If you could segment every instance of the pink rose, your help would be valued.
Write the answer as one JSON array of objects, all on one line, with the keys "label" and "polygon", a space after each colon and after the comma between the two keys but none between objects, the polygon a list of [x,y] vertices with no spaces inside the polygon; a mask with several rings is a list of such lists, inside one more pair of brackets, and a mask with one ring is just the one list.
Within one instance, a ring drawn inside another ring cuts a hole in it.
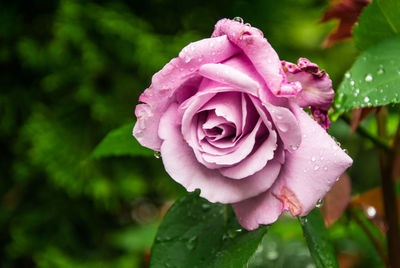
[{"label": "pink rose", "polygon": [[[352,160],[325,131],[329,124],[327,113],[334,96],[329,76],[315,64],[301,58],[297,65],[281,61],[260,30],[237,21],[222,19],[216,25],[212,37],[189,44],[160,71],[153,76],[151,85],[140,97],[141,104],[137,105],[135,113],[138,119],[133,131],[134,135],[142,145],[160,152],[166,170],[173,179],[184,186],[188,191],[201,190],[201,196],[212,202],[231,203],[241,225],[248,230],[256,229],[259,224],[269,224],[275,221],[284,210],[290,210],[292,215],[306,215],[330,189],[340,175],[352,164]],[[317,122],[303,111],[302,107],[310,107]]]}]

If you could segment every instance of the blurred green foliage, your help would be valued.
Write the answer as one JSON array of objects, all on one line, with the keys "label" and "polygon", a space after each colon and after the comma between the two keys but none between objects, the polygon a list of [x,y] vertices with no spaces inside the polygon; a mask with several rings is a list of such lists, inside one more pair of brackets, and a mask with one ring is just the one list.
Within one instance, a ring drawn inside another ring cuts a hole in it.
[{"label": "blurred green foliage", "polygon": [[[122,0],[80,1],[67,0],[53,1],[2,1],[0,5],[0,143],[2,150],[0,157],[0,267],[140,267],[145,265],[150,247],[166,203],[182,194],[184,190],[167,176],[160,161],[154,158],[133,153],[123,146],[137,146],[131,135],[130,126],[134,120],[134,109],[139,95],[150,83],[151,76],[173,57],[188,43],[209,36],[216,21],[223,17],[242,16],[244,20],[261,29],[283,60],[295,61],[300,57],[307,57],[327,70],[336,87],[353,61],[356,53],[353,43],[346,42],[329,49],[322,49],[321,42],[336,23],[318,24],[319,20],[329,4],[324,0],[248,1],[236,0],[226,1],[197,0],[183,3],[169,0],[127,1]],[[348,127],[337,121],[331,131],[349,150],[356,163],[375,162],[374,155],[364,153],[373,149],[371,145],[349,136]],[[350,172],[355,181],[354,189],[359,192],[376,185],[378,181],[376,165],[367,165],[367,171],[356,164]],[[107,141],[109,145],[125,138],[124,144],[112,155],[93,150],[108,132],[124,125],[120,130],[109,135],[115,138]],[[271,236],[284,242],[283,232],[272,232]],[[304,262],[310,262],[308,254]]]}]

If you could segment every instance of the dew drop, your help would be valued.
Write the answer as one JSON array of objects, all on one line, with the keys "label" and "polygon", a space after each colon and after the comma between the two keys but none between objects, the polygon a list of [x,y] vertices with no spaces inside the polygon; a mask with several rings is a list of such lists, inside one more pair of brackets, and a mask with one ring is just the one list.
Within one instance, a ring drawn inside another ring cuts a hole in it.
[{"label": "dew drop", "polygon": [[288,126],[285,124],[279,124],[278,126],[279,130],[281,130],[283,132],[287,132],[288,130]]},{"label": "dew drop", "polygon": [[328,170],[328,167],[324,166],[323,170],[324,168],[324,171],[326,171]]},{"label": "dew drop", "polygon": [[243,24],[244,22],[244,21],[241,17],[237,16],[238,17],[234,17],[233,20],[239,22]]},{"label": "dew drop", "polygon": [[369,101],[369,97],[365,97],[364,100],[364,102],[368,103]]},{"label": "dew drop", "polygon": [[369,218],[373,218],[375,217],[377,212],[376,213],[376,209],[372,206],[368,206],[365,211],[367,215]]},{"label": "dew drop", "polygon": [[317,202],[316,207],[318,207],[318,208],[322,206],[323,204],[323,200],[321,199],[320,198]]},{"label": "dew drop", "polygon": [[353,80],[351,80],[350,83],[351,86],[354,86],[355,85],[355,81]]},{"label": "dew drop", "polygon": [[383,67],[381,66],[380,66],[377,71],[377,74],[380,75],[384,74],[385,71]]},{"label": "dew drop", "polygon": [[154,151],[154,157],[158,159],[161,157],[161,153],[157,151]]},{"label": "dew drop", "polygon": [[192,237],[187,241],[186,246],[189,250],[193,250],[195,248],[197,241],[197,236],[194,236]]},{"label": "dew drop", "polygon": [[207,203],[203,203],[205,204],[201,204],[203,205],[201,206],[204,212],[208,211],[211,207],[211,205]]},{"label": "dew drop", "polygon": [[272,251],[268,251],[267,254],[266,258],[269,260],[274,260],[278,259],[279,255],[279,253],[275,250],[270,250]]},{"label": "dew drop", "polygon": [[185,59],[185,63],[189,63],[191,60],[191,58],[190,57],[186,57]]},{"label": "dew drop", "polygon": [[315,162],[316,160],[317,159],[313,156],[311,159],[312,162]]},{"label": "dew drop", "polygon": [[367,82],[371,82],[373,79],[372,75],[371,74],[367,74],[365,77],[365,81]]},{"label": "dew drop", "polygon": [[294,145],[290,145],[290,148],[294,151],[298,149],[298,146]]},{"label": "dew drop", "polygon": [[319,170],[319,166],[317,165],[315,165],[313,169],[315,170],[313,171],[315,171]]},{"label": "dew drop", "polygon": [[350,78],[351,76],[351,74],[350,73],[346,73],[345,76],[346,78]]}]

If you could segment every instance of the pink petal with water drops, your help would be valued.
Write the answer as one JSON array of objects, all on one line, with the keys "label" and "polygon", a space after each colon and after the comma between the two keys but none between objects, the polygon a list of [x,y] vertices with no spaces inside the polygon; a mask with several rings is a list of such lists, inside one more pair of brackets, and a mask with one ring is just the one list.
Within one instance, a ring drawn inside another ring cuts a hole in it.
[{"label": "pink petal with water drops", "polygon": [[174,97],[178,90],[186,81],[195,79],[199,75],[195,72],[204,64],[221,62],[238,53],[239,49],[228,40],[226,36],[213,37],[194,42],[185,47],[179,54],[179,57],[173,59],[168,63],[158,72],[153,76],[151,86],[141,94],[139,101],[145,103],[137,106],[135,114],[139,115],[133,131],[133,134],[142,145],[157,151],[160,149],[161,141],[157,135],[160,118],[171,103],[175,101]]},{"label": "pink petal with water drops", "polygon": [[188,191],[201,190],[200,196],[205,198],[211,202],[230,203],[236,203],[254,196],[266,191],[276,179],[280,171],[281,165],[278,161],[273,160],[263,169],[255,174],[244,179],[238,180],[227,178],[220,174],[218,170],[209,169],[198,162],[193,152],[192,148],[185,143],[180,132],[179,117],[176,112],[178,108],[176,104],[172,104],[163,116],[160,122],[159,135],[162,139],[161,154],[163,163],[168,174],[176,181],[184,186]]},{"label": "pink petal with water drops", "polygon": [[352,164],[352,160],[336,143],[327,133],[324,129],[317,124],[309,115],[296,105],[293,105],[292,109],[298,121],[302,134],[302,142],[299,148],[295,151],[285,154],[285,163],[280,174],[278,179],[273,187],[273,192],[284,204],[284,208],[290,210],[293,215],[305,215],[317,205],[318,200],[322,199],[336,181],[339,176]]}]

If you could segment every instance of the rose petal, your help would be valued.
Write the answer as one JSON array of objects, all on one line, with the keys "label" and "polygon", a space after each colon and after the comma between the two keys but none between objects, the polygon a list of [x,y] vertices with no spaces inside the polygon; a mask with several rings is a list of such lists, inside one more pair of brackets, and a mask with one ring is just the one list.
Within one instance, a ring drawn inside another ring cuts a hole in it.
[{"label": "rose petal", "polygon": [[[255,144],[256,140],[256,135],[261,125],[262,121],[263,120],[259,119],[254,129],[250,133],[243,137],[238,142],[235,147],[235,151],[221,156],[215,155],[206,154],[206,153],[202,154],[203,159],[208,162],[217,164],[222,165],[232,165],[237,163],[241,161],[251,153]],[[230,142],[232,141],[227,141]]]},{"label": "rose petal", "polygon": [[296,105],[293,105],[292,109],[298,121],[303,136],[301,145],[298,150],[285,154],[286,160],[278,179],[273,187],[273,193],[284,202],[285,209],[289,209],[293,215],[305,215],[314,208],[319,199],[322,199],[336,181],[339,176],[352,164],[352,160],[320,126],[305,112]]},{"label": "rose petal", "polygon": [[[219,63],[231,57],[239,52],[239,49],[228,40],[226,36],[204,39],[190,44],[181,51],[178,58],[174,58],[157,73],[153,76],[151,86],[143,92],[138,100],[147,104],[138,105],[136,109],[135,114],[139,116],[134,128],[133,133],[141,145],[157,151],[160,149],[161,141],[157,135],[158,128],[160,119],[162,115],[172,102],[175,101],[173,97],[176,92],[186,81],[190,80],[197,79],[198,74],[194,73],[204,64],[211,63]],[[186,94],[180,93],[178,99],[187,98]]]},{"label": "rose petal", "polygon": [[[274,123],[279,134],[279,136],[283,143],[284,149],[291,151],[297,150],[301,143],[301,131],[298,124],[297,120],[290,110],[284,107],[274,106],[270,104],[266,104],[262,105],[258,99],[251,97],[253,103],[259,114],[267,126],[271,124],[270,120]],[[271,119],[268,118],[268,114],[271,118]],[[266,111],[264,110],[266,107]]]},{"label": "rose petal", "polygon": [[313,115],[326,130],[329,126],[330,122],[327,116],[327,112],[331,106],[334,98],[334,92],[332,88],[332,82],[327,73],[323,70],[319,70],[318,65],[311,62],[304,58],[300,58],[297,65],[282,60],[282,66],[286,73],[288,81],[295,82],[300,82],[303,89],[299,94],[291,98],[291,100],[297,103],[301,107],[310,107],[315,111]]},{"label": "rose petal", "polygon": [[269,191],[269,190],[259,195],[243,201],[232,205],[239,222],[241,226],[248,230],[254,230],[258,228],[259,224],[270,224],[276,221],[282,212],[283,208],[282,202],[278,199]]},{"label": "rose petal", "polygon": [[214,110],[216,115],[224,118],[228,121],[233,123],[236,127],[236,137],[241,133],[242,119],[241,108],[240,110],[242,99],[240,93],[236,92],[226,92],[224,93],[218,93],[204,105],[202,107],[199,111]]},{"label": "rose petal", "polygon": [[[299,89],[297,83],[286,82],[278,55],[268,42],[264,37],[262,32],[258,29],[236,21],[226,19],[222,19],[215,24],[215,29],[212,35],[213,37],[226,35],[228,39],[240,48],[253,64],[255,68],[264,80],[271,91],[274,95],[285,95],[289,88],[293,87],[297,92]],[[265,98],[269,99],[267,91]]]},{"label": "rose petal", "polygon": [[260,90],[260,85],[244,73],[239,71],[234,68],[224,64],[206,64],[201,66],[199,70],[200,74],[209,79],[225,84],[229,85],[242,90],[258,97],[258,93]]},{"label": "rose petal", "polygon": [[294,151],[298,149],[302,141],[301,130],[298,123],[296,118],[290,110],[284,107],[274,106],[270,104],[265,103],[264,105],[269,113],[283,143],[285,149],[289,151]]},{"label": "rose petal", "polygon": [[201,190],[200,196],[205,198],[211,202],[230,203],[235,203],[257,195],[267,190],[275,180],[279,173],[281,165],[278,161],[271,161],[264,169],[250,177],[240,180],[235,180],[223,177],[217,170],[212,170],[205,167],[197,161],[192,149],[185,143],[180,132],[179,119],[177,112],[178,107],[176,104],[172,104],[163,116],[160,122],[159,135],[163,140],[161,148],[161,154],[163,163],[168,174],[176,181],[184,186],[188,191]]},{"label": "rose petal", "polygon": [[225,168],[221,168],[220,171],[224,176],[229,177],[235,179],[241,179],[248,176],[252,175],[260,170],[265,166],[266,166],[268,161],[274,157],[274,152],[277,147],[277,135],[275,131],[269,128],[269,135],[267,139],[251,154],[239,163],[233,166]]}]

